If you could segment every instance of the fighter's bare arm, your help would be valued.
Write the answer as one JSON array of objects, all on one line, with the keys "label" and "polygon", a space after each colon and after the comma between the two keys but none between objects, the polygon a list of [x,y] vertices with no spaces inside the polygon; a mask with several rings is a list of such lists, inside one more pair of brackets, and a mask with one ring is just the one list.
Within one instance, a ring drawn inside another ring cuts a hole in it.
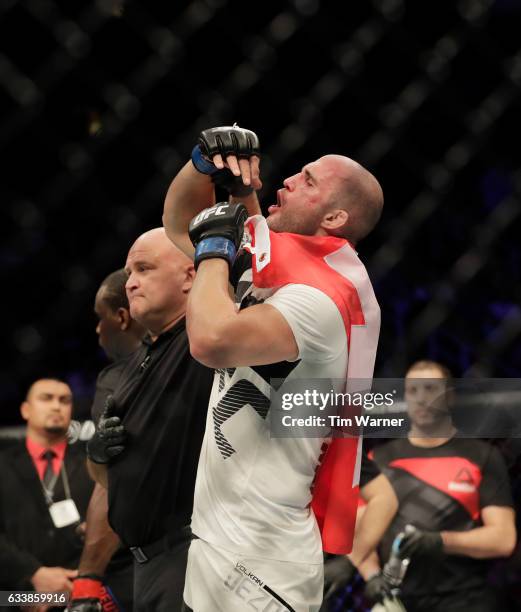
[{"label": "fighter's bare arm", "polygon": [[200,263],[195,281],[189,296],[187,312],[187,328],[192,355],[199,361],[209,367],[217,368],[262,365],[287,360],[293,360],[298,357],[299,351],[293,332],[283,315],[274,307],[268,304],[258,304],[238,312],[228,289],[228,263],[221,259],[210,259]]},{"label": "fighter's bare arm", "polygon": [[173,180],[169,188],[165,199],[163,217],[163,224],[170,240],[189,257],[194,258],[194,248],[188,236],[188,226],[191,219],[201,210],[212,205],[215,201],[214,187],[209,175],[199,173],[194,167],[190,160],[180,171]]}]

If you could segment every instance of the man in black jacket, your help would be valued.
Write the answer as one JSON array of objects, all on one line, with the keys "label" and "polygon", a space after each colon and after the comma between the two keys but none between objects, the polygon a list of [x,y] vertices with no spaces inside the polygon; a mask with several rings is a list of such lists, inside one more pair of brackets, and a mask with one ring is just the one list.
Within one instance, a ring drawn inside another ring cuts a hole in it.
[{"label": "man in black jacket", "polygon": [[[132,612],[133,586],[133,559],[130,553],[122,548],[118,537],[109,526],[107,517],[108,501],[106,489],[96,482],[87,512],[87,522],[84,546],[78,568],[79,576],[75,579],[69,607],[73,611],[89,612],[89,609],[99,609],[100,604],[104,609],[116,610],[116,606],[126,612]],[[93,421],[97,425],[107,397],[114,393],[129,357],[142,346],[142,340],[146,333],[143,327],[131,317],[130,310],[125,288],[127,277],[125,270],[119,269],[108,275],[102,282],[96,294],[94,308],[98,321],[96,329],[101,347],[112,362],[99,373],[96,384],[96,391],[91,411]],[[88,599],[88,603],[77,605],[77,599],[83,600]]]},{"label": "man in black jacket", "polygon": [[57,379],[41,379],[32,384],[21,407],[22,416],[27,422],[27,435],[24,441],[9,448],[0,455],[0,590],[70,591],[81,549],[81,541],[77,528],[84,517],[93,485],[86,471],[84,448],[78,445],[68,446],[66,436],[72,413],[72,394],[68,385]]}]

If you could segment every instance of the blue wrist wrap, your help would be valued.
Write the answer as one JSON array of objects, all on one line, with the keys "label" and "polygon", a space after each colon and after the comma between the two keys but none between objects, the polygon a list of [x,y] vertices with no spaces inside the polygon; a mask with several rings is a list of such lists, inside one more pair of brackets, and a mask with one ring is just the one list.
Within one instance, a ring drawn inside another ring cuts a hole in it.
[{"label": "blue wrist wrap", "polygon": [[195,252],[195,265],[196,269],[201,261],[212,258],[221,258],[227,260],[230,266],[233,264],[237,250],[232,240],[223,237],[213,236],[202,240],[198,243]]},{"label": "blue wrist wrap", "polygon": [[211,162],[204,158],[199,145],[198,144],[192,149],[191,159],[193,164],[197,171],[203,174],[210,175],[218,171],[218,168]]}]

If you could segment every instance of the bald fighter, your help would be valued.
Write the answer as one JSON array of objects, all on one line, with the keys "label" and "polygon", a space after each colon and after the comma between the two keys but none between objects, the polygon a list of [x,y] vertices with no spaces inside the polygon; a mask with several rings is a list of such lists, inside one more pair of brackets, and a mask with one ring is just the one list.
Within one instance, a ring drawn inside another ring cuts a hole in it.
[{"label": "bald fighter", "polygon": [[[234,126],[202,131],[191,159],[174,180],[167,195],[163,219],[170,239],[194,257],[197,274],[188,303],[187,326],[191,352],[201,362],[216,370],[197,478],[192,527],[198,538],[190,547],[185,596],[186,607],[196,612],[238,612],[246,609],[311,611],[320,609],[323,589],[323,547],[330,552],[348,552],[349,536],[330,528],[334,520],[352,525],[345,515],[330,518],[327,500],[329,492],[318,468],[342,457],[342,481],[333,487],[354,517],[357,500],[357,455],[362,443],[355,438],[333,442],[336,452],[330,454],[328,430],[322,438],[272,436],[270,430],[270,392],[284,381],[324,379],[340,392],[355,379],[372,379],[381,315],[366,271],[353,247],[377,224],[383,205],[382,189],[373,175],[353,160],[339,155],[328,155],[308,164],[284,182],[266,220],[261,216],[254,190],[260,188],[258,138],[253,132]],[[224,203],[202,210],[214,201],[213,185],[224,187],[247,205]],[[247,237],[241,250],[245,220],[249,213]]]},{"label": "bald fighter", "polygon": [[196,469],[204,428],[205,414],[211,387],[212,372],[190,356],[185,321],[187,298],[194,279],[193,262],[170,242],[162,227],[140,235],[129,251],[125,268],[128,276],[126,288],[132,318],[148,330],[151,340],[138,349],[128,361],[99,421],[96,433],[88,445],[89,467],[99,482],[108,488],[109,509],[108,514],[111,527],[134,556],[134,610],[138,612],[170,612],[181,607],[187,553],[191,534],[189,526],[192,509]]}]

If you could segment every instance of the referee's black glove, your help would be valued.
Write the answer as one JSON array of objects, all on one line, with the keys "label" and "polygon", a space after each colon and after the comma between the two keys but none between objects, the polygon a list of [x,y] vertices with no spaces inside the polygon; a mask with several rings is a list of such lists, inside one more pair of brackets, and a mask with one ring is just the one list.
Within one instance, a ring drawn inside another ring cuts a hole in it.
[{"label": "referee's black glove", "polygon": [[434,532],[424,531],[417,529],[406,531],[406,532],[400,544],[399,551],[401,559],[412,558],[435,559],[441,557],[443,552],[443,541],[439,532]]},{"label": "referee's black glove", "polygon": [[100,464],[107,464],[115,457],[122,453],[125,449],[126,433],[121,421],[120,417],[112,416],[115,409],[115,403],[111,394],[106,399],[104,410],[100,418],[94,436],[87,442],[87,456],[92,462]]}]

